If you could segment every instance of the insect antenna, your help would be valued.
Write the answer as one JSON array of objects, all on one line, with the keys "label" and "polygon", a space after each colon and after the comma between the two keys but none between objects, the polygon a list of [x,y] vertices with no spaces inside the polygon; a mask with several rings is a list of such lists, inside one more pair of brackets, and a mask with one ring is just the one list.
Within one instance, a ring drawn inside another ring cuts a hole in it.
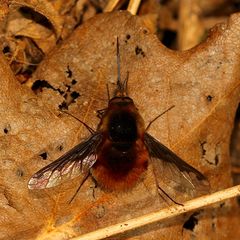
[{"label": "insect antenna", "polygon": [[90,174],[90,172],[87,172],[89,173],[85,175],[80,184],[78,188],[68,203],[71,204],[74,199],[81,188],[85,181],[86,181]]},{"label": "insect antenna", "polygon": [[72,117],[84,125],[91,134],[94,134],[95,132],[95,130],[93,129],[84,122],[73,115],[68,112],[61,110],[60,109],[61,112],[66,114]]},{"label": "insect antenna", "polygon": [[119,41],[117,36],[117,89],[115,90],[114,97],[122,97],[127,96],[127,90],[128,74],[130,73],[127,73],[127,76],[123,83],[121,81],[120,63],[120,58]]},{"label": "insect antenna", "polygon": [[155,117],[154,119],[150,121],[145,130],[147,132],[154,121],[155,121],[160,117],[170,110],[176,106],[174,105],[173,105],[167,109],[163,112]]},{"label": "insect antenna", "polygon": [[124,92],[127,97],[128,95],[128,83],[129,75],[129,71],[127,71],[127,74],[125,79],[123,83],[123,94]]},{"label": "insect antenna", "polygon": [[119,41],[117,36],[117,85],[120,92],[122,92],[121,76],[120,69],[120,56],[119,45]]}]

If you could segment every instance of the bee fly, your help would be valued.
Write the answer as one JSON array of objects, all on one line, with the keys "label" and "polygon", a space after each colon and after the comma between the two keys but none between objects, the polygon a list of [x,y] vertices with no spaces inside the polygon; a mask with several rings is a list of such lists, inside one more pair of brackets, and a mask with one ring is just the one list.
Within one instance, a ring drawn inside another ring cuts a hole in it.
[{"label": "bee fly", "polygon": [[89,137],[66,153],[58,159],[40,170],[31,177],[28,184],[28,189],[40,189],[53,187],[59,184],[65,180],[74,178],[81,175],[82,180],[76,194],[90,173],[101,187],[109,190],[122,191],[131,188],[138,182],[142,175],[147,169],[149,162],[152,164],[157,186],[163,193],[176,203],[167,193],[167,188],[169,187],[178,192],[194,195],[199,191],[207,192],[209,184],[205,177],[198,171],[189,165],[181,159],[174,153],[149,134],[147,131],[153,121],[157,119],[160,115],[156,118],[145,128],[144,121],[137,109],[132,99],[128,96],[127,89],[127,79],[122,82],[120,78],[120,59],[118,39],[117,40],[117,56],[118,74],[117,87],[113,97],[109,100],[107,108],[100,112],[100,122],[96,131],[87,126],[91,133]]}]

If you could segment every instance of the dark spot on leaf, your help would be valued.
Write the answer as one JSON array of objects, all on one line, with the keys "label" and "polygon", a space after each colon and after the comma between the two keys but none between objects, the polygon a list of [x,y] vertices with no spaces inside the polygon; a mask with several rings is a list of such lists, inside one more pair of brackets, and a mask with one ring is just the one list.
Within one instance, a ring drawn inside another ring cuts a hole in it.
[{"label": "dark spot on leaf", "polygon": [[126,36],[125,43],[128,43],[128,40],[130,40],[131,36],[132,35],[128,34]]},{"label": "dark spot on leaf", "polygon": [[141,48],[140,48],[137,46],[136,45],[135,51],[136,55],[140,54],[141,52]]},{"label": "dark spot on leaf", "polygon": [[71,93],[71,97],[74,99],[78,98],[80,95],[78,92],[74,91]]},{"label": "dark spot on leaf", "polygon": [[200,214],[198,213],[200,212],[195,212],[195,214],[194,212],[184,224],[183,227],[184,228],[188,230],[193,231],[195,227],[198,223],[198,219],[195,217]]},{"label": "dark spot on leaf", "polygon": [[46,160],[48,156],[47,152],[43,152],[43,153],[38,155],[41,157],[42,157],[43,160]]},{"label": "dark spot on leaf", "polygon": [[11,129],[11,128],[10,124],[7,124],[3,130],[4,133],[7,134],[8,134]]},{"label": "dark spot on leaf", "polygon": [[136,56],[137,55],[141,54],[144,58],[145,56],[145,54],[143,50],[141,50],[143,49],[138,46],[136,46],[135,51]]},{"label": "dark spot on leaf", "polygon": [[75,85],[77,82],[74,78],[71,82],[72,85]]},{"label": "dark spot on leaf", "polygon": [[44,88],[44,87],[47,88],[54,88],[45,80],[37,80],[33,83],[32,88],[33,91]]},{"label": "dark spot on leaf", "polygon": [[208,95],[207,97],[207,101],[210,102],[212,101],[213,97],[214,96]]},{"label": "dark spot on leaf", "polygon": [[37,80],[33,83],[32,90],[35,91],[39,91],[41,92],[43,88],[46,88],[51,89],[60,93],[61,95],[64,94],[64,91],[62,91],[59,89],[55,88],[51,85],[45,80]]},{"label": "dark spot on leaf", "polygon": [[145,28],[143,31],[144,34],[147,34],[148,32],[147,28],[146,30]]},{"label": "dark spot on leaf", "polygon": [[62,96],[64,93],[64,91],[59,90],[61,89],[56,89]]},{"label": "dark spot on leaf", "polygon": [[71,86],[67,84],[64,85],[67,87],[67,90],[65,91],[70,92],[71,88]]},{"label": "dark spot on leaf", "polygon": [[72,76],[72,72],[68,64],[67,69],[66,71],[65,71],[67,75],[67,78],[71,78]]},{"label": "dark spot on leaf", "polygon": [[5,46],[2,51],[3,53],[4,54],[5,54],[10,52],[10,47],[9,46]]},{"label": "dark spot on leaf", "polygon": [[62,151],[63,150],[63,146],[61,145],[59,146],[58,147],[59,151]]},{"label": "dark spot on leaf", "polygon": [[58,106],[60,110],[68,110],[68,106],[66,102],[64,101]]}]

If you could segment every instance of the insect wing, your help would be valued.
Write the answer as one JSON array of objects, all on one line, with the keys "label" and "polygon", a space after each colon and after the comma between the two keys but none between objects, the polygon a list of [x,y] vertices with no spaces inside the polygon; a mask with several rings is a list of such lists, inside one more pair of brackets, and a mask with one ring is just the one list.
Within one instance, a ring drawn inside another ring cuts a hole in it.
[{"label": "insect wing", "polygon": [[63,181],[71,179],[83,174],[84,176],[88,174],[90,169],[97,160],[97,148],[101,142],[103,136],[99,133],[94,133],[93,135],[73,148],[58,159],[40,170],[31,177],[28,184],[28,189],[40,189],[53,187],[63,182]]},{"label": "insect wing", "polygon": [[181,159],[174,153],[154,138],[149,134],[145,132],[145,143],[148,149],[151,162],[152,162],[153,170],[157,184],[160,190],[162,190],[169,195],[173,194],[172,190],[181,194],[185,193],[189,196],[194,197],[208,192],[210,188],[209,183],[205,177],[197,170],[189,165]]}]

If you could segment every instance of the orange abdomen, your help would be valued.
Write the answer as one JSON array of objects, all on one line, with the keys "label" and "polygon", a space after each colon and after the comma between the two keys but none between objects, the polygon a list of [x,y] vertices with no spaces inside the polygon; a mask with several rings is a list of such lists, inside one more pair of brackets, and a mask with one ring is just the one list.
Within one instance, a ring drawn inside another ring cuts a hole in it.
[{"label": "orange abdomen", "polygon": [[105,140],[99,150],[99,155],[97,161],[94,165],[92,169],[92,175],[101,186],[102,187],[108,190],[118,190],[123,191],[133,187],[141,178],[141,175],[147,170],[148,162],[148,152],[142,140],[138,139],[136,142],[132,143],[132,145],[127,152],[122,152],[117,150],[113,145],[112,141]]}]

